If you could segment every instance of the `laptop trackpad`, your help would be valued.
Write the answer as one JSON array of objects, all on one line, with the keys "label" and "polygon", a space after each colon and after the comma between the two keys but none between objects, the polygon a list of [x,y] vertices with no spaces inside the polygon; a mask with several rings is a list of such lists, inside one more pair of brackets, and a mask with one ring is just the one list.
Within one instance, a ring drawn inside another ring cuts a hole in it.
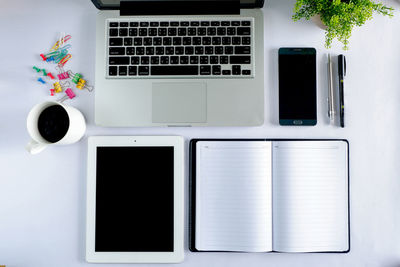
[{"label": "laptop trackpad", "polygon": [[189,83],[152,83],[152,121],[155,123],[197,123],[206,122],[207,107],[206,103],[207,91],[207,87],[206,83],[200,83],[193,82]]}]

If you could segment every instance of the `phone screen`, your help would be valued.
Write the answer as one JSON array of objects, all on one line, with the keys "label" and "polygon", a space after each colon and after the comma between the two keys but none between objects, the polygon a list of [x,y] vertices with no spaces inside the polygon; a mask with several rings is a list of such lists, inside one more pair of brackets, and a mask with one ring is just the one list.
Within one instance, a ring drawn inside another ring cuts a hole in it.
[{"label": "phone screen", "polygon": [[279,119],[281,125],[315,125],[317,120],[316,95],[316,52],[314,48],[281,48],[279,51]]}]

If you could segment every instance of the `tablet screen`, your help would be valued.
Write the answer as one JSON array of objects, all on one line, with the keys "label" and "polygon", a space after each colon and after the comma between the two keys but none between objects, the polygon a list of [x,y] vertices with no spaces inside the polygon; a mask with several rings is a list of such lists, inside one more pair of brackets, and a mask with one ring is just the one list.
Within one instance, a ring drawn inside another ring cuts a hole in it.
[{"label": "tablet screen", "polygon": [[95,252],[174,252],[174,147],[97,147],[96,188]]}]

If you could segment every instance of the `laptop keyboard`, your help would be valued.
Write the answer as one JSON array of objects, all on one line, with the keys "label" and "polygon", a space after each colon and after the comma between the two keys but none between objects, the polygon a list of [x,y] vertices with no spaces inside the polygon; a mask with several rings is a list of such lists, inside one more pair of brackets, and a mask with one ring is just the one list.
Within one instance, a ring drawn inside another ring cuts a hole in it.
[{"label": "laptop keyboard", "polygon": [[107,78],[175,78],[179,77],[188,78],[232,77],[239,78],[248,78],[254,76],[253,18],[236,17],[231,19],[224,17],[223,19],[193,20],[184,19],[178,20],[134,20],[130,19],[124,20],[107,21],[108,42],[107,47]]}]

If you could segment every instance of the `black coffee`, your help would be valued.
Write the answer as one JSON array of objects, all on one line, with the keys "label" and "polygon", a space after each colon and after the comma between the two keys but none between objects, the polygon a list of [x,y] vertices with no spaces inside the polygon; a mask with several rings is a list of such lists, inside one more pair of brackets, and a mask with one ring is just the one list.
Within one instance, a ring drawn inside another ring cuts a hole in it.
[{"label": "black coffee", "polygon": [[53,143],[57,142],[63,138],[66,134],[69,128],[69,117],[67,112],[62,106],[58,105],[50,106],[43,110],[38,119],[38,128],[39,132],[43,138],[49,142]]}]

